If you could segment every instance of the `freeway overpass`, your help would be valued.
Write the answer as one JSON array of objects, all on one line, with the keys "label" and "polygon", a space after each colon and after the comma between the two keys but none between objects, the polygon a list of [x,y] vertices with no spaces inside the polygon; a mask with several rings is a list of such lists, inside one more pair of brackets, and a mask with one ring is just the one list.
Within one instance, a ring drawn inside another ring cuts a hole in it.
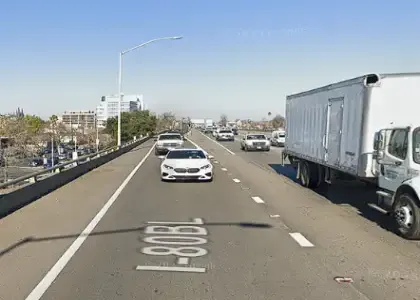
[{"label": "freeway overpass", "polygon": [[153,153],[154,142],[150,140],[125,154],[99,167],[0,220],[0,299],[166,299],[376,299],[416,299],[419,294],[419,267],[420,256],[418,243],[403,240],[388,230],[384,216],[366,206],[360,199],[372,196],[365,186],[350,183],[324,191],[309,192],[293,182],[293,171],[279,166],[281,149],[273,147],[271,152],[257,153],[241,152],[238,141],[219,143],[208,136],[194,130],[186,146],[203,148],[214,156],[215,180],[211,183],[162,183],[159,178],[159,160]]}]

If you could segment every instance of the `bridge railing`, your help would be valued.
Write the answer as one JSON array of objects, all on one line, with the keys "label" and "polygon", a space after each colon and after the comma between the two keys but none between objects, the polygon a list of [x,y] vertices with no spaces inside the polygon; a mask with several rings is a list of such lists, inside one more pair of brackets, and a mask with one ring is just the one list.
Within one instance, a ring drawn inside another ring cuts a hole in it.
[{"label": "bridge railing", "polygon": [[114,152],[125,148],[131,145],[136,144],[140,144],[151,137],[147,136],[136,140],[125,143],[119,147],[115,146],[104,149],[96,153],[81,156],[77,159],[55,165],[55,166],[21,176],[17,178],[8,181],[4,183],[0,183],[0,193],[1,195],[1,190],[9,187],[13,187],[21,185],[31,184],[69,170],[91,161],[107,155]]}]

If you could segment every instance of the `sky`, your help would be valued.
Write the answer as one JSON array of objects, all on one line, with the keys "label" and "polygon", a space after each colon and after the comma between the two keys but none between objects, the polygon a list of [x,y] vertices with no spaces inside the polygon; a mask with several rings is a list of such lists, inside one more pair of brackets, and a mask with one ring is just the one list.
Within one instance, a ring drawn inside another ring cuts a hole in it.
[{"label": "sky", "polygon": [[13,112],[20,106],[26,113],[47,117],[68,110],[95,110],[102,96],[118,93],[118,56],[120,52],[152,39],[171,36],[183,36],[182,40],[165,40],[153,43],[124,55],[123,94],[142,94],[149,109],[158,113],[173,112],[179,116],[217,119],[224,113],[231,119],[241,118],[262,119],[270,112],[274,115],[285,113],[285,96],[369,73],[415,72],[420,70],[420,1],[359,1],[340,1],[224,0],[202,1],[196,0],[86,1],[16,0],[2,2],[0,13],[0,30],[3,43],[0,49],[0,113]]}]

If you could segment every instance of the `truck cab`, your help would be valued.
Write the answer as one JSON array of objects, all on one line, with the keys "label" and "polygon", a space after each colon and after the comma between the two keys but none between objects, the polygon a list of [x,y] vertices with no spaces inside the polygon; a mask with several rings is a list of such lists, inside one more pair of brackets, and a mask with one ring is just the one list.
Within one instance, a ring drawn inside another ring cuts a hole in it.
[{"label": "truck cab", "polygon": [[374,156],[375,160],[374,167],[378,182],[378,204],[383,207],[389,210],[395,221],[398,232],[407,239],[416,239],[420,238],[420,204],[419,200],[420,190],[420,125],[416,126],[394,127],[383,129],[375,134],[374,145]]}]

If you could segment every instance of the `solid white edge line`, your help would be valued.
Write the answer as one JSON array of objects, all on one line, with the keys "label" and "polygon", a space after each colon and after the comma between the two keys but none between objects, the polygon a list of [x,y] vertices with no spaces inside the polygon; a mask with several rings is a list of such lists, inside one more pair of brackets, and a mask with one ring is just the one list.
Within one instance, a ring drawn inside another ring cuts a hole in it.
[{"label": "solid white edge line", "polygon": [[300,233],[289,233],[290,236],[302,247],[313,247],[315,246]]},{"label": "solid white edge line", "polygon": [[203,150],[205,150],[201,147],[196,143],[187,137],[186,136],[187,141],[188,141],[196,147],[198,149]]},{"label": "solid white edge line", "polygon": [[199,133],[211,141],[215,143],[221,147],[225,150],[232,155],[235,155],[235,153],[220,143],[211,138],[199,131],[198,131]]},{"label": "solid white edge line", "polygon": [[236,183],[240,183],[241,181],[239,179],[235,178],[233,179],[232,180]]},{"label": "solid white edge line", "polygon": [[52,284],[71,259],[81,246],[101,220],[129,182],[150,155],[155,147],[156,143],[155,143],[143,158],[126,178],[106,203],[66,251],[32,291],[24,300],[39,300]]},{"label": "solid white edge line", "polygon": [[253,201],[257,203],[265,203],[260,197],[256,196],[251,198],[253,199]]}]

